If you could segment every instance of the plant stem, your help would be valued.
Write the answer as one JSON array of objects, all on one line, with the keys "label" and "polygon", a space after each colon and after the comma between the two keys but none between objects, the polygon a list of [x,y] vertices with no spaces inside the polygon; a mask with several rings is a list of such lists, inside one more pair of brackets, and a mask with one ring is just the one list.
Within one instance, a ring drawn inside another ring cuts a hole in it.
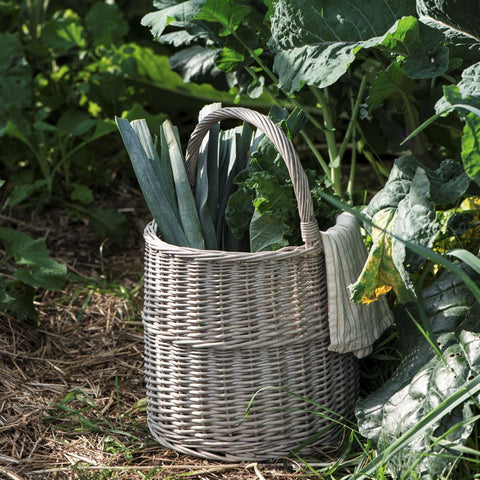
[{"label": "plant stem", "polygon": [[324,125],[323,131],[326,139],[330,162],[330,168],[332,185],[335,193],[339,196],[343,196],[341,181],[341,160],[338,155],[338,151],[334,132],[335,130],[331,108],[327,98],[323,91],[310,86],[309,88],[314,95],[321,109],[322,115],[323,115]]},{"label": "plant stem", "polygon": [[357,151],[356,144],[356,130],[353,125],[351,134],[352,138],[353,147],[352,149],[351,160],[349,177],[347,187],[347,194],[349,199],[349,203],[352,205],[354,204],[353,199],[353,190],[354,182],[356,171]]},{"label": "plant stem", "polygon": [[317,160],[324,172],[328,180],[331,181],[331,176],[330,169],[327,163],[323,157],[315,146],[312,141],[307,134],[303,131],[301,131],[301,134],[304,139]]},{"label": "plant stem", "polygon": [[356,98],[355,103],[353,103],[353,95],[350,89],[350,97],[352,105],[352,111],[350,119],[345,135],[344,139],[342,143],[338,152],[339,163],[341,163],[341,159],[342,159],[348,144],[352,135],[353,129],[357,120],[358,113],[366,86],[367,76],[363,75],[361,83]]}]

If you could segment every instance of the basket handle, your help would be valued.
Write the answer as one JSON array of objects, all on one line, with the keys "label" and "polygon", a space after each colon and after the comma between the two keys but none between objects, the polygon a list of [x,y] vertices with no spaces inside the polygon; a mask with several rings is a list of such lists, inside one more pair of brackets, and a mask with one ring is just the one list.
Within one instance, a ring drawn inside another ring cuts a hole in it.
[{"label": "basket handle", "polygon": [[241,107],[225,107],[214,111],[204,117],[196,126],[188,142],[185,159],[187,173],[191,186],[195,185],[197,161],[199,150],[203,139],[211,127],[221,120],[235,118],[248,122],[260,129],[274,144],[286,164],[292,183],[298,206],[302,238],[307,248],[321,239],[319,228],[314,215],[313,203],[309,187],[308,179],[301,165],[300,161],[292,143],[281,129],[266,116],[255,111]]}]

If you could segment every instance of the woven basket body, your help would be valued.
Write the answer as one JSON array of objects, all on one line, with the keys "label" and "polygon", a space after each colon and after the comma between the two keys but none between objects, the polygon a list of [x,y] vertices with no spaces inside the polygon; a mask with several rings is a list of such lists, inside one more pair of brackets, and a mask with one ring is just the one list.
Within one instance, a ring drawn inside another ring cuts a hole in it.
[{"label": "woven basket body", "polygon": [[181,452],[224,461],[263,460],[283,456],[309,440],[323,448],[335,445],[338,441],[338,415],[348,415],[358,392],[358,363],[352,355],[341,355],[329,351],[328,305],[324,256],[321,241],[309,241],[303,246],[286,248],[273,252],[248,253],[199,250],[168,245],[159,238],[156,225],[153,221],[145,228],[145,290],[143,320],[144,324],[148,422],[151,433],[163,445]]}]

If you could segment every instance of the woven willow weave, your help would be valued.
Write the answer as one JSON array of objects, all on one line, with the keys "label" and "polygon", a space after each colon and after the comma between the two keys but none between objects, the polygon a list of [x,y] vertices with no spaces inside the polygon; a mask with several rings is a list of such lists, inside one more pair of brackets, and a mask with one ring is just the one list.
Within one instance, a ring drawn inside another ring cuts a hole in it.
[{"label": "woven willow weave", "polygon": [[[343,355],[329,351],[328,309],[325,264],[319,230],[314,218],[312,202],[306,177],[290,141],[267,117],[243,108],[223,108],[208,115],[199,124],[191,137],[186,156],[187,170],[191,179],[195,177],[196,157],[202,139],[212,124],[224,118],[239,118],[255,125],[269,136],[285,160],[291,176],[299,207],[304,245],[271,252],[252,253],[200,250],[169,245],[160,239],[154,221],[145,228],[145,292],[143,318],[144,325],[148,423],[152,434],[161,444],[178,451],[206,458],[230,461],[271,459],[285,455],[313,437],[313,445],[325,447],[338,443],[338,425],[327,418],[348,414],[358,393],[358,363],[351,354]],[[250,410],[245,414],[254,395]]]}]

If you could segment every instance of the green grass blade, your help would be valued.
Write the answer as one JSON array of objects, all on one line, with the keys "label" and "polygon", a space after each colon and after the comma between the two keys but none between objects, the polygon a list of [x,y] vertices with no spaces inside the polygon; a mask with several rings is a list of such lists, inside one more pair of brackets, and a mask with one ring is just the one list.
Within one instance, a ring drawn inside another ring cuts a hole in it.
[{"label": "green grass blade", "polygon": [[452,104],[452,105],[440,112],[430,117],[406,137],[399,145],[403,145],[414,137],[426,128],[444,114],[451,111],[455,109],[461,109],[466,110],[479,116],[480,116],[480,109],[479,109],[467,104]]},{"label": "green grass blade", "polygon": [[163,123],[162,128],[168,147],[176,191],[177,201],[180,221],[188,241],[190,247],[201,249],[205,249],[205,244],[195,202],[186,171],[181,147],[178,141],[178,136],[172,124],[168,120]]},{"label": "green grass blade", "polygon": [[473,269],[478,273],[480,273],[480,258],[476,256],[472,253],[464,249],[455,249],[447,252],[447,254],[455,257],[461,260]]},{"label": "green grass blade", "polygon": [[135,120],[130,123],[138,138],[147,156],[151,163],[155,175],[155,179],[159,184],[161,189],[165,194],[172,210],[178,215],[178,209],[176,204],[174,183],[170,165],[168,159],[163,156],[162,161],[160,158],[147,125],[146,120],[141,119],[139,120]]},{"label": "green grass blade", "polygon": [[169,243],[181,246],[188,246],[188,241],[175,213],[171,208],[165,192],[162,191],[155,179],[155,172],[138,138],[128,120],[116,117],[116,122],[129,156],[138,181],[146,202],[156,222],[164,240]]}]

